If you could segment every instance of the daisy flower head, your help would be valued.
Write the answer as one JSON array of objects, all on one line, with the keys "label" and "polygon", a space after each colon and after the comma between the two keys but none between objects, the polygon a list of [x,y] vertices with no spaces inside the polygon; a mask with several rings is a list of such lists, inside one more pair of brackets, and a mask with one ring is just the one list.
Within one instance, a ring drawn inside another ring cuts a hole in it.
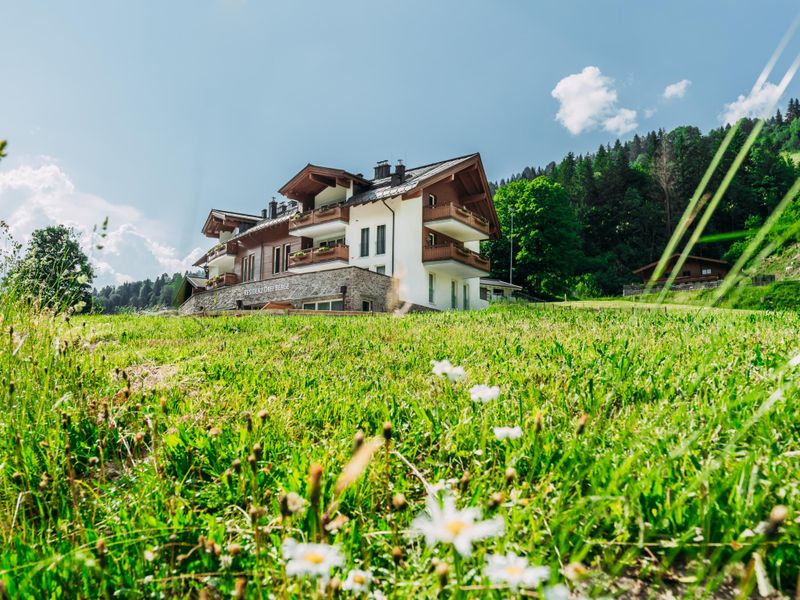
[{"label": "daisy flower head", "polygon": [[558,584],[547,588],[544,591],[544,596],[545,600],[570,600],[570,590],[566,585],[562,584]]},{"label": "daisy flower head", "polygon": [[494,427],[493,429],[496,440],[519,439],[523,434],[521,427],[517,426],[511,427],[505,426],[500,427]]},{"label": "daisy flower head", "polygon": [[358,593],[365,593],[369,591],[369,587],[371,583],[372,577],[370,572],[364,570],[354,569],[349,572],[347,577],[342,586],[342,590]]},{"label": "daisy flower head", "polygon": [[431,361],[433,375],[442,376],[447,376],[450,381],[460,381],[466,379],[466,374],[464,368],[460,366],[453,366],[448,359],[440,361]]},{"label": "daisy flower head", "polygon": [[424,536],[427,544],[432,547],[438,543],[452,544],[459,554],[466,557],[471,554],[473,541],[497,536],[502,534],[504,530],[504,520],[499,516],[489,520],[480,521],[481,509],[469,507],[459,511],[456,507],[453,496],[445,495],[441,504],[436,498],[429,496],[426,502],[426,510],[412,521],[411,527],[413,531]]},{"label": "daisy flower head", "polygon": [[479,384],[470,388],[471,401],[485,403],[494,400],[499,396],[500,390],[500,386],[488,386],[484,384]]},{"label": "daisy flower head", "polygon": [[310,543],[303,543],[288,537],[282,545],[282,553],[286,563],[286,574],[291,577],[297,577],[308,576],[312,578],[319,578],[324,585],[330,578],[330,572],[332,568],[341,566],[343,562],[343,557],[338,547],[326,544]]},{"label": "daisy flower head", "polygon": [[541,582],[547,580],[550,575],[550,568],[540,566],[530,566],[525,558],[518,556],[513,552],[504,556],[495,554],[486,556],[485,576],[494,584],[507,584],[512,592],[516,592],[520,587],[529,588],[538,587]]}]

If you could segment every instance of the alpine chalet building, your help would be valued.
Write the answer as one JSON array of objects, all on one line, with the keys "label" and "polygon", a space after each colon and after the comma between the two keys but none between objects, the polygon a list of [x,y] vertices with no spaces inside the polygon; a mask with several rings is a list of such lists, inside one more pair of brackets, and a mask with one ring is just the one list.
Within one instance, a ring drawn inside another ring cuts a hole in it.
[{"label": "alpine chalet building", "polygon": [[310,310],[381,312],[397,304],[408,304],[412,310],[469,310],[487,305],[480,297],[480,277],[490,274],[490,262],[479,254],[480,241],[499,237],[500,228],[479,153],[412,168],[380,161],[371,179],[339,169],[307,164],[279,190],[286,202],[272,201],[259,215],[212,209],[201,231],[218,242],[194,264],[205,270],[205,278],[187,278],[179,294],[180,313],[272,307]]}]

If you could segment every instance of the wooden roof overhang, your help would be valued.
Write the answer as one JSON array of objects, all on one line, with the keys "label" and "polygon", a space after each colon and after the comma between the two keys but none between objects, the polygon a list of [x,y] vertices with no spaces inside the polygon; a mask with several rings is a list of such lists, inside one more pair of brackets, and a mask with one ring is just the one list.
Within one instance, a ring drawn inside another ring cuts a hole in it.
[{"label": "wooden roof overhang", "polygon": [[312,199],[326,188],[340,186],[350,188],[352,181],[364,185],[369,185],[369,182],[362,177],[343,170],[309,164],[302,169],[291,179],[278,190],[280,194],[290,199],[304,203]]},{"label": "wooden roof overhang", "polygon": [[209,213],[201,232],[208,237],[218,237],[221,232],[230,232],[243,224],[253,224],[259,221],[260,217],[253,215],[248,215],[241,213],[235,213],[213,209]]},{"label": "wooden roof overhang", "polygon": [[460,163],[445,171],[429,179],[422,179],[417,186],[407,191],[402,196],[403,200],[425,194],[425,189],[444,181],[451,181],[459,192],[460,202],[468,209],[488,220],[491,226],[490,231],[490,237],[495,240],[501,236],[501,229],[481,159],[479,154],[475,154],[470,160]]}]

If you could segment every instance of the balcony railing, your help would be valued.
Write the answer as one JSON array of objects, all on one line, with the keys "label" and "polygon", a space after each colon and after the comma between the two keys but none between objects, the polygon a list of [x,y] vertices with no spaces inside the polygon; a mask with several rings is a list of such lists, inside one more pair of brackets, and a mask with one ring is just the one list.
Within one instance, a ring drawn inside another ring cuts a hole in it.
[{"label": "balcony railing", "polygon": [[338,205],[336,206],[328,206],[302,213],[296,213],[290,218],[289,227],[290,231],[301,228],[335,221],[340,221],[349,222],[349,206],[344,206]]},{"label": "balcony railing", "polygon": [[238,283],[238,276],[234,273],[224,273],[209,279],[208,280],[206,285],[207,289],[216,289],[227,286],[233,285]]},{"label": "balcony railing", "polygon": [[322,247],[311,249],[302,250],[294,253],[289,256],[289,266],[290,268],[327,262],[336,260],[349,261],[349,246],[343,245],[338,245],[331,247]]},{"label": "balcony railing", "polygon": [[451,243],[423,247],[422,256],[423,262],[455,260],[456,261],[486,272],[490,272],[490,260],[473,251]]},{"label": "balcony railing", "polygon": [[217,245],[208,252],[207,263],[222,256],[236,256],[238,249],[238,242],[226,242]]},{"label": "balcony railing", "polygon": [[427,206],[423,208],[423,221],[428,222],[449,219],[454,219],[479,231],[488,236],[490,231],[490,225],[489,221],[475,213],[458,204],[452,203],[435,206]]}]

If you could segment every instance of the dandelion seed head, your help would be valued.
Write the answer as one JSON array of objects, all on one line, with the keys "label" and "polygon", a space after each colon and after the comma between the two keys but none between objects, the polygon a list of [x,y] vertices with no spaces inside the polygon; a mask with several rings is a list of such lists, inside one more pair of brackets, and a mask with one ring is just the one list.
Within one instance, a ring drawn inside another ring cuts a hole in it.
[{"label": "dandelion seed head", "polygon": [[483,384],[479,384],[470,388],[470,396],[472,401],[477,402],[484,403],[492,401],[498,398],[500,391],[500,386],[490,386]]}]

